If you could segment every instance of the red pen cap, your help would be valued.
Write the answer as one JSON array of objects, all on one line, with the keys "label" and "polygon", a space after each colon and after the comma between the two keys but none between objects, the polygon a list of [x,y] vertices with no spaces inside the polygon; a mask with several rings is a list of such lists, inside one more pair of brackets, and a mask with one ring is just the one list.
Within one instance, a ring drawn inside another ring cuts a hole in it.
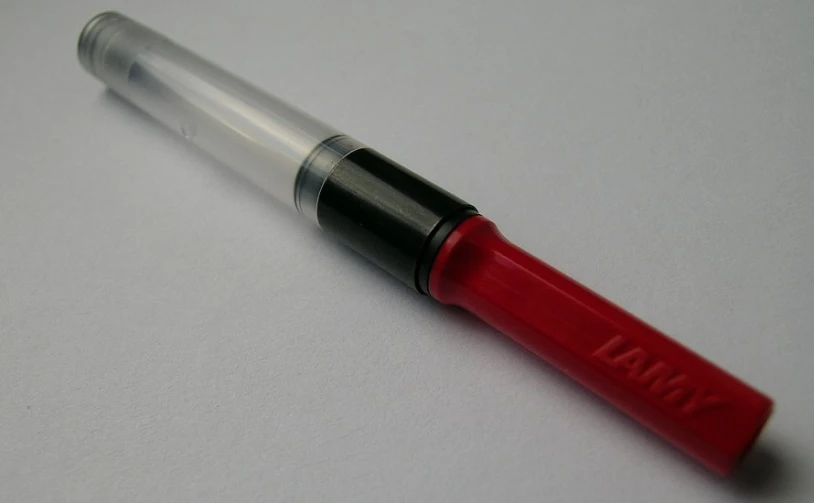
[{"label": "red pen cap", "polygon": [[754,442],[771,413],[773,403],[768,397],[571,279],[507,241],[492,222],[477,215],[460,224],[447,239],[435,259],[429,282],[430,294],[440,302],[459,306],[471,312],[620,409],[717,473],[729,476]]}]

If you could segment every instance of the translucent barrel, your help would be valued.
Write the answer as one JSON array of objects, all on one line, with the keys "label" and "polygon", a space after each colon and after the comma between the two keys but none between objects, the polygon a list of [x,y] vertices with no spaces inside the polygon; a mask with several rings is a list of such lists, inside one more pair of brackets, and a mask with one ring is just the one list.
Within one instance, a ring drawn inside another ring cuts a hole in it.
[{"label": "translucent barrel", "polygon": [[86,25],[79,38],[78,57],[84,68],[115,92],[165,125],[178,132],[199,147],[250,180],[269,194],[316,221],[316,204],[321,186],[335,163],[361,145],[329,126],[198,56],[156,32],[118,13],[106,12],[96,16]]}]

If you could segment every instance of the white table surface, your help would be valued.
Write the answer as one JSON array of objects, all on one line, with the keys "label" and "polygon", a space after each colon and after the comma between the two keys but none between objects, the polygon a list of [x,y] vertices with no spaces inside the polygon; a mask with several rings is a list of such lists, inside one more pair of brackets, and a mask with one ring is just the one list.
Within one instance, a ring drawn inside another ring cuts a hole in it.
[{"label": "white table surface", "polygon": [[[5,0],[0,9],[0,502],[88,501],[439,501],[654,502],[814,501],[814,3],[719,0],[651,1],[403,2],[223,0],[77,1]],[[475,319],[414,294],[163,129],[111,97],[75,61],[75,40],[86,19],[110,8],[121,10],[358,138],[477,205],[512,239],[777,399],[776,413],[744,471],[733,481],[719,480]]]}]

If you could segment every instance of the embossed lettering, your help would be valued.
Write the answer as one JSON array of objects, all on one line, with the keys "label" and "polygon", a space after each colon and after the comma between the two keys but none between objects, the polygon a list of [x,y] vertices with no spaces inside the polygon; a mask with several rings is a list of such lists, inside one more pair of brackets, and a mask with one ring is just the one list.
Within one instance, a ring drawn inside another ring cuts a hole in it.
[{"label": "embossed lettering", "polygon": [[613,355],[614,351],[621,347],[625,341],[624,337],[617,335],[612,338],[593,353],[593,355],[601,359],[610,365],[615,367],[614,359]]},{"label": "embossed lettering", "polygon": [[647,353],[639,347],[635,347],[616,357],[614,361],[617,367],[628,370],[628,378],[637,379],[643,372],[647,362]]},{"label": "embossed lettering", "polygon": [[640,376],[638,381],[654,393],[660,393],[664,390],[681,384],[687,378],[683,374],[675,375],[672,368],[664,362],[659,361],[654,364]]},{"label": "embossed lettering", "polygon": [[723,397],[710,392],[704,387],[696,383],[685,374],[677,371],[665,362],[660,360],[654,360],[642,347],[629,344],[625,336],[617,335],[610,339],[592,354],[611,367],[625,373],[626,377],[633,380],[666,402],[675,405],[684,413],[690,415],[702,410],[725,403]]},{"label": "embossed lettering", "polygon": [[687,414],[692,414],[698,411],[726,403],[725,401],[721,396],[706,392],[706,390],[700,387],[697,387],[687,403],[682,407],[682,411]]}]

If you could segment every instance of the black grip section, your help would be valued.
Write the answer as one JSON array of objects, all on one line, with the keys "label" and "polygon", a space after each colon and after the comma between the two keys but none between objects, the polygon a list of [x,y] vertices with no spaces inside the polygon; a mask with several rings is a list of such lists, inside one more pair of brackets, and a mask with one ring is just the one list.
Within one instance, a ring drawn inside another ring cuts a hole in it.
[{"label": "black grip section", "polygon": [[338,237],[341,241],[409,286],[425,294],[433,260],[447,236],[460,222],[478,213],[474,207],[371,149],[364,148],[353,152],[336,165],[322,187],[317,204],[317,218],[322,228]]}]

